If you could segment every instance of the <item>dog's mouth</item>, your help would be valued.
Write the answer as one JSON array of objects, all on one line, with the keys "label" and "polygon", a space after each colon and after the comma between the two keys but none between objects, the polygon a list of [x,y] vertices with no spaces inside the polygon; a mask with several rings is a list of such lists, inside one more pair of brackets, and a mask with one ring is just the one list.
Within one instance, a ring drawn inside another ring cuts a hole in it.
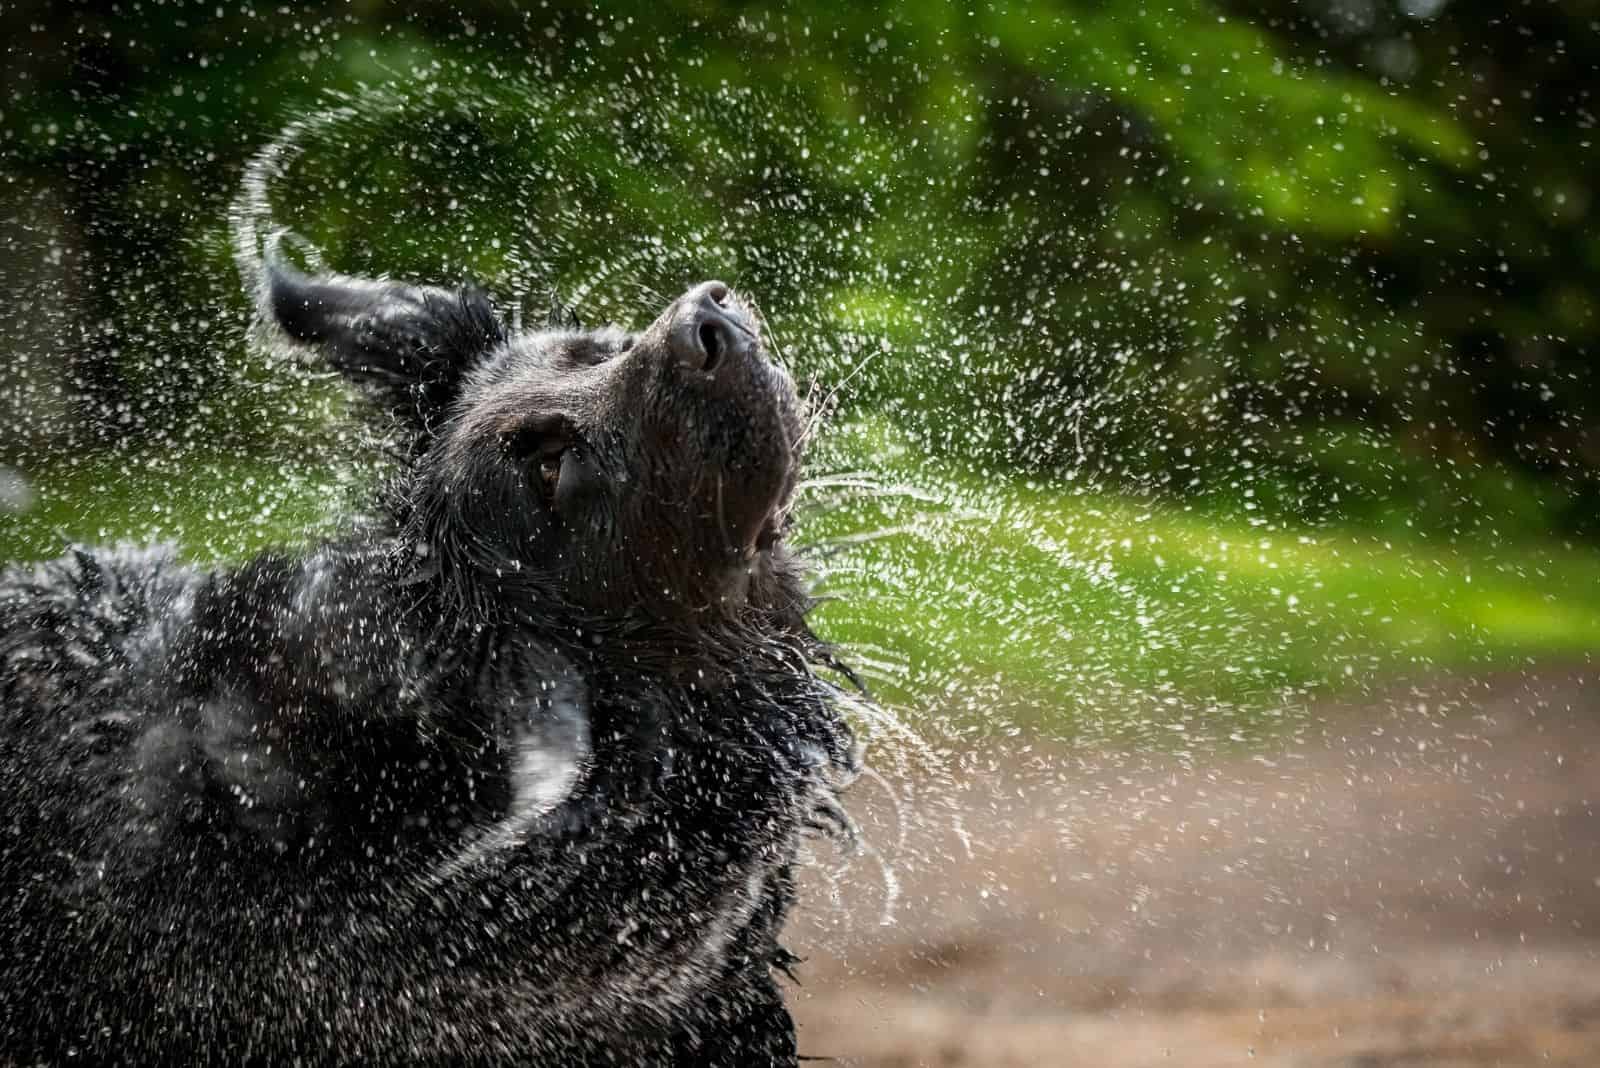
[{"label": "dog's mouth", "polygon": [[782,542],[792,525],[793,496],[797,479],[799,463],[797,454],[792,454],[791,462],[775,498],[775,503],[761,515],[753,537],[745,544],[747,556],[767,552]]},{"label": "dog's mouth", "polygon": [[787,530],[788,516],[786,508],[771,513],[763,523],[754,543],[754,550],[759,553],[769,551],[781,541]]},{"label": "dog's mouth", "polygon": [[714,486],[707,486],[715,494],[705,511],[717,529],[717,536],[727,550],[744,560],[769,551],[782,541],[790,525],[790,514],[798,467],[797,451],[786,441],[774,441],[773,436],[787,437],[787,428],[774,419],[774,426],[763,434],[751,436],[759,442],[758,447],[741,449],[717,473]]},{"label": "dog's mouth", "polygon": [[798,415],[798,401],[788,375],[761,355],[762,365],[752,370],[750,389],[734,405],[733,415],[741,424],[724,454],[719,477],[720,486],[719,521],[728,543],[747,558],[774,548],[787,534],[801,460],[801,422]]}]

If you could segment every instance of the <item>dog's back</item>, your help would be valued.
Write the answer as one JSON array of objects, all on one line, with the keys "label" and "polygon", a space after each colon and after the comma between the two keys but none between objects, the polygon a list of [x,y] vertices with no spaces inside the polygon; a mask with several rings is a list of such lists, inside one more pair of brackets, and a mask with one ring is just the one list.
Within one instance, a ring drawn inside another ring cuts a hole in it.
[{"label": "dog's back", "polygon": [[173,628],[186,620],[198,573],[178,561],[169,547],[77,550],[43,563],[0,568],[0,708],[13,729],[32,723],[42,730],[84,735],[85,743],[97,732],[110,731],[132,711],[122,706],[138,666],[162,655]]},{"label": "dog's back", "polygon": [[[104,878],[103,860],[118,838],[120,819],[116,816],[130,750],[149,727],[152,706],[143,690],[164,661],[173,633],[184,625],[201,577],[166,548],[76,549],[53,561],[0,568],[0,779],[6,786],[0,806],[0,918],[10,950],[0,962],[0,985],[36,999],[67,994],[50,986],[102,931],[70,929],[85,922],[79,906]],[[47,1025],[47,1013],[24,1035],[5,1027],[6,1050],[51,1050],[52,1038],[34,1029]],[[15,1009],[9,997],[0,996],[0,1004]]]}]

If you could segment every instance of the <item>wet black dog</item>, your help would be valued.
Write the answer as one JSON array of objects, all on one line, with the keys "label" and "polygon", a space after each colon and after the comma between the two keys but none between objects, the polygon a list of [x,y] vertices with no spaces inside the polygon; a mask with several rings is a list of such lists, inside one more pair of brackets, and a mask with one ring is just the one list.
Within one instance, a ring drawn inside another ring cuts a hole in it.
[{"label": "wet black dog", "polygon": [[814,672],[830,658],[803,620],[809,602],[783,538],[803,430],[792,382],[766,355],[749,309],[719,282],[690,289],[643,331],[509,333],[481,294],[304,274],[271,255],[263,302],[282,329],[365,388],[402,436],[406,460],[372,517],[344,538],[299,555],[267,554],[229,571],[192,570],[164,550],[85,550],[0,577],[0,1061],[787,1065],[796,1059],[793,1028],[772,973],[790,961],[778,941],[803,835],[841,818],[835,795],[859,765],[831,686]]}]

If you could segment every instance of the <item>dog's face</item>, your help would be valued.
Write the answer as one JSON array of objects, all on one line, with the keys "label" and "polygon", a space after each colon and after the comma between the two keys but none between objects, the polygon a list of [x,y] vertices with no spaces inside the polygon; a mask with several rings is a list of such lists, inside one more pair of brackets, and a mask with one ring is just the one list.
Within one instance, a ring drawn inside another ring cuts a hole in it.
[{"label": "dog's face", "polygon": [[425,466],[463,529],[490,540],[516,559],[562,579],[573,599],[600,607],[622,603],[675,604],[695,612],[739,603],[749,595],[749,575],[779,538],[786,504],[794,485],[801,426],[792,381],[764,352],[751,312],[723,284],[713,282],[696,287],[670,304],[648,328],[634,335],[613,328],[590,333],[544,332],[517,336],[470,374]]},{"label": "dog's face", "polygon": [[527,569],[543,588],[591,612],[642,609],[669,616],[729,613],[769,595],[790,497],[796,482],[803,425],[792,381],[764,349],[752,309],[720,282],[703,283],[672,302],[638,334],[620,330],[507,332],[480,295],[344,278],[309,278],[273,259],[268,272],[269,310],[291,336],[321,342],[332,364],[373,389],[413,439],[409,490],[430,550],[486,578]]}]

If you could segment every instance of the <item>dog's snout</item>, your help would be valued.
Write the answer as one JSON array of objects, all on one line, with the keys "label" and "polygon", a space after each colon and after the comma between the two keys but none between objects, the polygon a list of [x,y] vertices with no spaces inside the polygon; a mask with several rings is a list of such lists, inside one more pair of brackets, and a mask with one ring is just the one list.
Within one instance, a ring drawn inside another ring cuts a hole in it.
[{"label": "dog's snout", "polygon": [[672,354],[679,364],[690,369],[711,372],[730,358],[747,354],[755,348],[755,334],[742,313],[730,300],[729,286],[712,280],[692,289],[678,302],[679,307],[669,332],[669,344]]}]

